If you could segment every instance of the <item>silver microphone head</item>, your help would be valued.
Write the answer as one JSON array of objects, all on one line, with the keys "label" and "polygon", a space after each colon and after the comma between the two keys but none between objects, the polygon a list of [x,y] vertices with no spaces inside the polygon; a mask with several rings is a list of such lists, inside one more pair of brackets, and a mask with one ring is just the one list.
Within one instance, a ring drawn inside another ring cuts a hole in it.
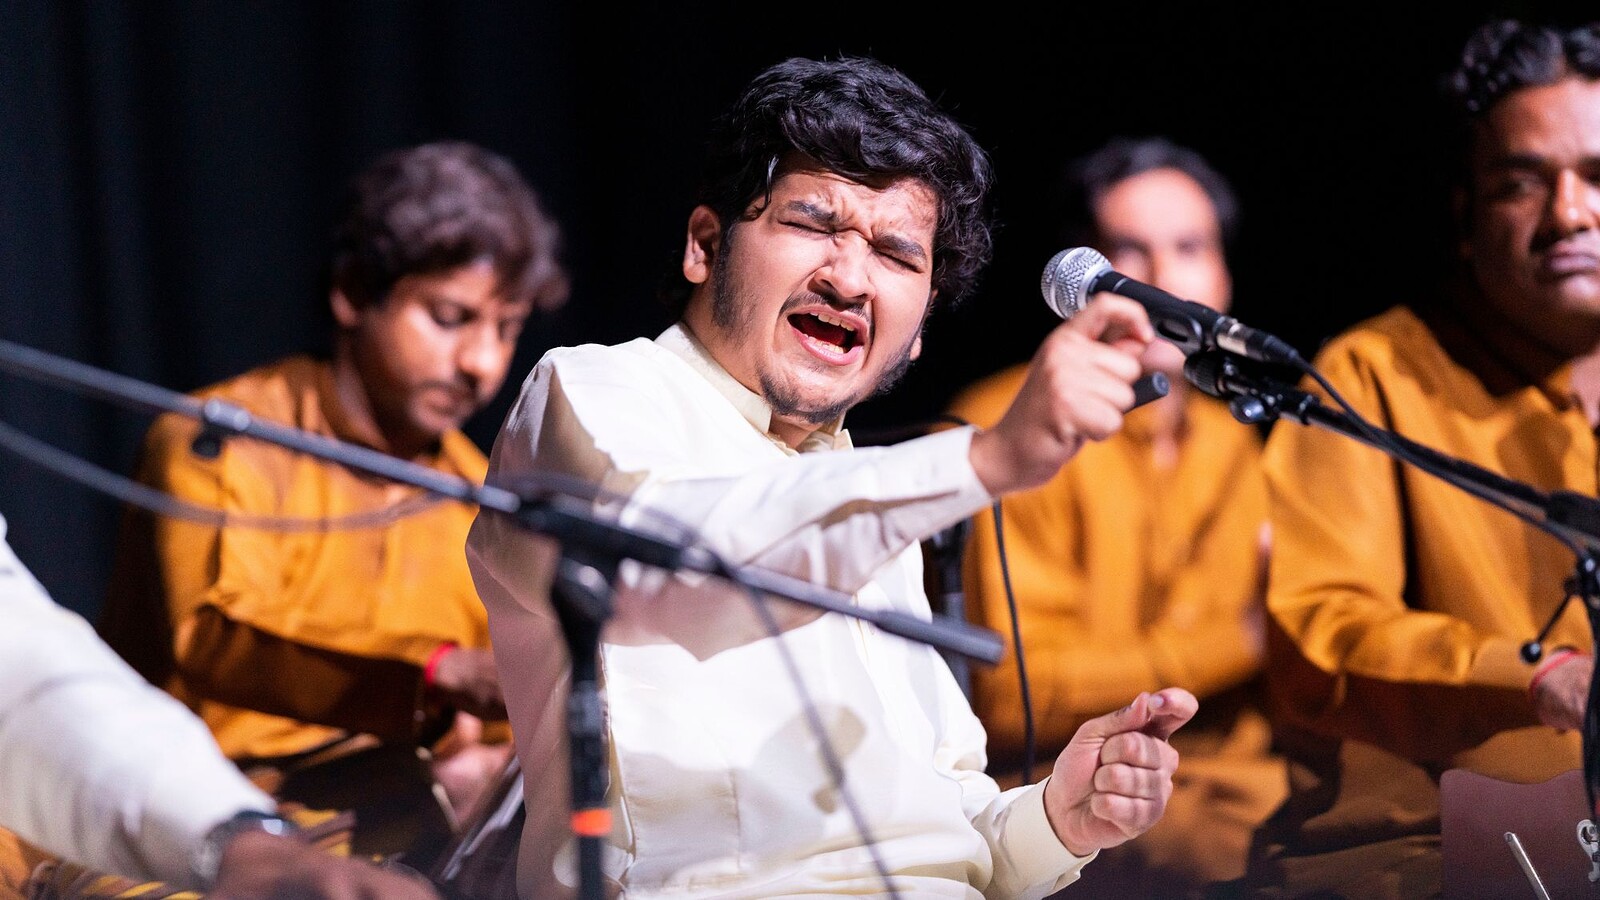
[{"label": "silver microphone head", "polygon": [[1088,287],[1100,273],[1110,269],[1110,262],[1104,255],[1089,247],[1078,247],[1060,251],[1051,258],[1041,277],[1041,291],[1048,306],[1063,319],[1070,319],[1088,303]]}]

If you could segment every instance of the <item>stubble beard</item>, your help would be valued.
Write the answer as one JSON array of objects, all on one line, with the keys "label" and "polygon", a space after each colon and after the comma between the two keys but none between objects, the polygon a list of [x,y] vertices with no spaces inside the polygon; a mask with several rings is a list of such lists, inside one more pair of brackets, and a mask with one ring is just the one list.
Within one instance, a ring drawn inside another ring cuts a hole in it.
[{"label": "stubble beard", "polygon": [[[914,335],[899,351],[880,377],[865,391],[824,404],[808,403],[793,384],[764,369],[756,372],[763,398],[771,408],[775,417],[805,422],[817,428],[840,420],[851,408],[868,399],[887,393],[904,377],[912,362],[912,349],[916,339]],[[752,335],[750,305],[741,302],[731,286],[727,273],[728,253],[718,254],[713,264],[714,287],[712,293],[711,317],[713,324],[737,341],[750,339]],[[814,366],[819,372],[827,366],[819,361]],[[792,296],[785,301],[784,309],[796,298]]]}]

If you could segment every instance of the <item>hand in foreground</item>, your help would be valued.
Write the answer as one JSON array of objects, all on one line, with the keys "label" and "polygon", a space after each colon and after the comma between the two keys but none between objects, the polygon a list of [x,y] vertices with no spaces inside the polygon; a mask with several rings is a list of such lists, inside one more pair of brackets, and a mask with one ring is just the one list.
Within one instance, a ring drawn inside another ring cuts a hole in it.
[{"label": "hand in foreground", "polygon": [[450,730],[432,749],[431,771],[434,779],[444,790],[457,822],[464,821],[473,810],[485,792],[497,783],[513,755],[513,743],[483,743],[483,722],[471,714],[457,711]]},{"label": "hand in foreground", "polygon": [[1062,844],[1076,856],[1087,856],[1096,851],[1121,844],[1151,828],[1162,816],[1172,792],[1172,778],[1178,764],[1178,755],[1166,739],[1198,711],[1198,700],[1182,688],[1167,688],[1154,694],[1140,693],[1128,706],[1084,723],[1057,759],[1044,796],[1046,815]]},{"label": "hand in foreground", "polygon": [[1054,329],[1037,350],[1016,398],[998,423],[974,436],[969,454],[975,472],[987,490],[997,495],[1033,487],[1046,482],[1088,440],[1102,440],[1121,429],[1123,414],[1135,404],[1133,384],[1143,373],[1140,357],[1155,335],[1145,310],[1137,302],[1112,295],[1101,295],[1071,319]]},{"label": "hand in foreground", "polygon": [[1562,730],[1581,730],[1588,699],[1589,688],[1594,670],[1594,659],[1590,654],[1574,653],[1558,659],[1553,657],[1546,662],[1548,669],[1539,677],[1531,692],[1536,713],[1543,724]]},{"label": "hand in foreground", "polygon": [[506,715],[501,687],[491,650],[461,647],[444,654],[439,660],[433,674],[431,693],[442,703],[486,720],[504,720]]},{"label": "hand in foreground", "polygon": [[384,869],[362,860],[336,856],[297,839],[249,831],[230,840],[223,851],[216,884],[207,895],[208,900],[441,900],[437,891],[422,877]]}]

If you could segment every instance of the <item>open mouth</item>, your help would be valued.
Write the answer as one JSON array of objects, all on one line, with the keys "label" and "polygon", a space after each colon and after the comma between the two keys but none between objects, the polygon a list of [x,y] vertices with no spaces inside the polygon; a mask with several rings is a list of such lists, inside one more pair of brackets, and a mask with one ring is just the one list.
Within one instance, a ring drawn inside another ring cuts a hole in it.
[{"label": "open mouth", "polygon": [[808,343],[813,349],[838,357],[844,357],[863,343],[854,324],[842,318],[826,312],[814,313],[796,313],[789,316],[788,321],[796,330],[809,339]]}]

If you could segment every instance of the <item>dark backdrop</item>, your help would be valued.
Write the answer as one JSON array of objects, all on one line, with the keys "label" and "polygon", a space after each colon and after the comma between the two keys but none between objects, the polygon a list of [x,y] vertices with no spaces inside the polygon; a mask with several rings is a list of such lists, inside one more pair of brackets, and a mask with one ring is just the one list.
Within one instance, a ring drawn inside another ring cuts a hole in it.
[{"label": "dark backdrop", "polygon": [[[965,382],[1026,356],[1052,321],[1037,293],[1039,271],[1058,245],[1047,188],[1062,161],[1115,133],[1166,133],[1205,152],[1237,184],[1245,214],[1236,256],[1236,315],[1312,351],[1333,332],[1390,303],[1430,290],[1444,234],[1434,85],[1472,22],[1488,11],[1571,19],[1577,7],[1462,2],[1424,18],[1391,19],[1398,5],[1362,9],[1331,4],[1261,13],[1221,12],[1194,4],[1031,4],[1026,12],[995,3],[863,5],[671,4],[651,12],[595,3],[0,2],[0,337],[180,391],[191,389],[319,342],[323,248],[338,187],[370,157],[393,146],[449,137],[478,141],[515,160],[565,226],[575,291],[567,309],[528,328],[505,392],[467,430],[486,448],[522,375],[550,345],[651,335],[666,324],[652,294],[680,246],[706,122],[757,69],[790,54],[870,53],[904,69],[957,114],[993,154],[999,175],[996,261],[971,302],[930,321],[923,358],[894,395],[869,402],[851,420],[864,433],[926,420]],[[17,551],[63,603],[92,614],[104,587],[117,506],[110,500],[0,453],[0,508]],[[127,472],[148,417],[0,374],[0,420],[115,471]]]}]

